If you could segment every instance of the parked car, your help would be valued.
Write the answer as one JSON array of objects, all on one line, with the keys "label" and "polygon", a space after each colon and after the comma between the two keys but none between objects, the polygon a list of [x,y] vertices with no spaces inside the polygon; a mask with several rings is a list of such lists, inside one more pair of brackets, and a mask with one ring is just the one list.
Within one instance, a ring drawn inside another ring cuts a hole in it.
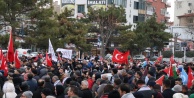
[{"label": "parked car", "polygon": [[133,59],[136,60],[144,60],[145,58],[145,56],[143,55],[137,55],[133,56]]},{"label": "parked car", "polygon": [[30,57],[36,57],[38,54],[38,52],[32,52],[30,55]]}]

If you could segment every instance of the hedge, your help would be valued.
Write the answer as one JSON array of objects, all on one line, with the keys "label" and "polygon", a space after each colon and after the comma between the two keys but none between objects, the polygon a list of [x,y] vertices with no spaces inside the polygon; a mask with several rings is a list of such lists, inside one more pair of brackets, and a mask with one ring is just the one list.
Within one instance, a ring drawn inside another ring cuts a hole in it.
[{"label": "hedge", "polygon": [[[163,51],[162,55],[163,53],[163,58],[170,58],[172,55],[172,51]],[[180,58],[184,57],[184,52],[182,51],[175,51],[175,52],[174,56]],[[186,51],[186,57],[194,57],[194,51]]]}]

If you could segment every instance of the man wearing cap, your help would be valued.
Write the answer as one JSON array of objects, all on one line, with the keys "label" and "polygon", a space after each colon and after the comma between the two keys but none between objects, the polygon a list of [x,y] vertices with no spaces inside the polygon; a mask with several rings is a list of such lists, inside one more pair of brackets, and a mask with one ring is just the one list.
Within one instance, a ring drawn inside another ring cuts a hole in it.
[{"label": "man wearing cap", "polygon": [[181,93],[182,91],[182,86],[177,84],[178,85],[176,85],[171,89],[177,93]]}]

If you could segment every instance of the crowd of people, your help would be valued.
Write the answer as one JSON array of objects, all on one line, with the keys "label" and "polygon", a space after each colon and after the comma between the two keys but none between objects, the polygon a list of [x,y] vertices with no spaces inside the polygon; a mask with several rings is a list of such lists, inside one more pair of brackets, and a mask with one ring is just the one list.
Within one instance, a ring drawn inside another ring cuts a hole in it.
[{"label": "crowd of people", "polygon": [[[110,61],[112,60],[100,60],[98,56],[92,58],[89,56],[85,56],[85,58],[81,60],[74,58],[71,60],[63,58],[63,59],[57,62],[53,62],[53,66],[49,67],[44,63],[44,57],[40,57],[36,60],[22,56],[21,61],[21,67],[17,70],[12,63],[8,63],[9,72],[8,76],[4,76],[4,72],[0,70],[0,78],[1,94],[2,98],[194,98],[194,81],[191,88],[189,88],[185,85],[183,85],[181,78],[176,78],[170,77],[162,70],[170,65],[165,62],[162,62],[156,65],[148,64],[144,68],[143,66],[136,64],[140,61],[136,60],[127,64],[117,64]],[[165,75],[166,77],[163,82],[162,86],[155,82],[161,75]],[[186,71],[188,66],[193,66],[193,63],[184,63],[182,64]]]}]

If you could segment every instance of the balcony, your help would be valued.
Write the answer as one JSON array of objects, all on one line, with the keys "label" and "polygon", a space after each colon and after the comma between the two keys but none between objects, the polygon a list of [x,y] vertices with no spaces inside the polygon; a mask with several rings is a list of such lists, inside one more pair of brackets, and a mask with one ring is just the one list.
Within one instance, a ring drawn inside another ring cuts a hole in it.
[{"label": "balcony", "polygon": [[153,15],[154,12],[149,10],[147,10],[146,13],[148,15]]},{"label": "balcony", "polygon": [[148,3],[153,3],[153,0],[144,0]]},{"label": "balcony", "polygon": [[194,23],[192,22],[190,23],[186,23],[186,26],[190,27],[194,27]]},{"label": "balcony", "polygon": [[166,4],[166,7],[171,7],[171,3],[169,2],[164,3]]},{"label": "balcony", "polygon": [[165,18],[170,18],[170,16],[169,12],[166,12],[165,14]]}]

